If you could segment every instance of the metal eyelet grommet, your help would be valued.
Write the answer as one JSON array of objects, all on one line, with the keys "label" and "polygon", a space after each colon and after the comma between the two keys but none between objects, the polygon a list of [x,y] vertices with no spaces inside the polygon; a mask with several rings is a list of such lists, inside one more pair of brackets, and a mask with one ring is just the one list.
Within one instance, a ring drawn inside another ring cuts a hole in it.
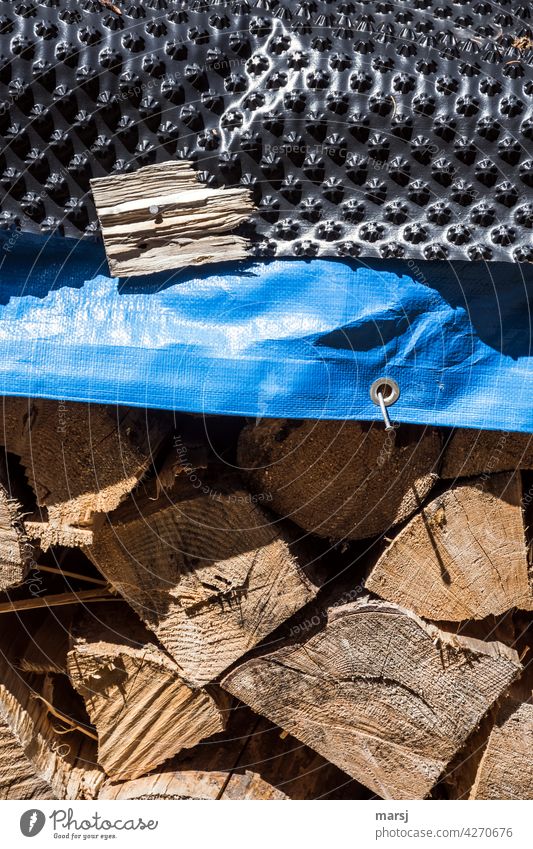
[{"label": "metal eyelet grommet", "polygon": [[375,380],[370,387],[370,396],[373,403],[380,407],[384,422],[386,431],[392,431],[395,429],[391,422],[387,411],[387,407],[391,406],[397,401],[400,396],[400,388],[396,381],[387,377],[383,377]]},{"label": "metal eyelet grommet", "polygon": [[380,406],[379,394],[381,394],[384,403],[386,407],[393,405],[400,398],[400,388],[396,381],[387,377],[383,377],[375,380],[370,387],[370,396],[375,405]]}]

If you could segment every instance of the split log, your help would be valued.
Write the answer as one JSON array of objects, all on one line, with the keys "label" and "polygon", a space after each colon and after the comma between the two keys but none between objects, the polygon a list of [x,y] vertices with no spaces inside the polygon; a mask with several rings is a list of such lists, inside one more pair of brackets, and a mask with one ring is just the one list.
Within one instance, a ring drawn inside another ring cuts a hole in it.
[{"label": "split log", "polygon": [[54,799],[52,789],[37,772],[33,764],[26,755],[23,746],[8,724],[2,718],[0,706],[0,800]]},{"label": "split log", "polygon": [[98,735],[98,761],[108,776],[116,780],[133,779],[145,774],[184,748],[189,748],[225,728],[228,698],[205,690],[192,690],[181,680],[176,663],[160,649],[133,613],[124,611],[124,606],[113,608],[109,604],[107,609],[95,608],[76,625],[73,637],[73,647],[68,655],[67,666],[72,684],[84,699],[88,713]]},{"label": "split log", "polygon": [[442,466],[440,473],[442,478],[449,479],[469,477],[506,471],[513,471],[519,469],[533,469],[533,435],[500,431],[484,431],[461,428],[454,430],[444,450]]},{"label": "split log", "polygon": [[529,610],[533,609],[533,594],[529,578],[529,570],[521,504],[522,492],[520,474],[509,473],[471,480],[454,486],[423,508],[394,539],[372,570],[366,582],[366,588],[387,600],[411,609],[425,618],[446,621],[460,621],[498,615],[514,607]]},{"label": "split log", "polygon": [[306,530],[324,537],[339,539],[361,539],[379,534],[410,516],[429,492],[434,482],[433,470],[439,457],[440,438],[433,429],[404,425],[393,433],[385,432],[383,426],[357,422],[265,420],[244,429],[239,440],[238,461],[255,492],[266,494],[272,499],[269,505],[277,514],[291,519]]},{"label": "split log", "polygon": [[227,731],[213,740],[213,745],[204,744],[186,752],[165,764],[164,768],[142,778],[121,783],[107,781],[98,798],[111,799],[215,799],[229,800],[248,799],[338,799],[369,796],[368,792],[344,773],[289,735],[281,734],[280,729],[263,718],[256,717],[244,705],[238,704],[232,711]]},{"label": "split log", "polygon": [[118,276],[138,275],[209,262],[241,259],[247,256],[248,240],[231,232],[249,218],[255,208],[249,191],[241,188],[212,188],[199,184],[192,163],[185,161],[170,161],[141,168],[130,174],[98,178],[90,181],[111,272]]},{"label": "split log", "polygon": [[[313,750],[261,716],[249,737],[223,794],[222,799],[240,799],[246,787],[249,794],[251,789],[260,799],[261,786],[265,784],[293,800],[364,798],[370,797],[370,793],[353,779]],[[243,798],[254,798],[248,795]]]},{"label": "split log", "polygon": [[242,662],[222,679],[222,686],[260,713],[274,721],[383,798],[425,798],[479,721],[522,670],[516,652],[504,646],[451,635],[426,623],[408,611],[387,603],[362,601],[329,610],[327,626],[301,644],[296,643]]},{"label": "split log", "polygon": [[186,480],[171,498],[131,500],[120,507],[95,534],[93,546],[86,553],[110,583],[131,605],[179,665],[184,681],[193,686],[201,686],[216,678],[219,674],[315,596],[320,582],[317,572],[286,531],[253,503],[253,497],[241,489],[200,494]]},{"label": "split log", "polygon": [[33,563],[33,548],[26,533],[23,523],[20,518],[20,505],[8,497],[6,492],[0,484],[0,591],[4,591],[22,584],[26,578]]},{"label": "split log", "polygon": [[217,799],[221,797],[234,769],[238,763],[243,749],[259,721],[247,707],[241,705],[229,711],[227,730],[208,741],[181,753],[165,763],[163,767],[148,775],[141,778],[119,783],[109,779],[101,789],[99,798],[114,799]]},{"label": "split log", "polygon": [[498,799],[533,800],[533,761],[532,757],[533,745],[533,704],[508,702],[504,707],[490,736],[479,767],[475,782],[470,795],[470,799]]},{"label": "split log", "polygon": [[52,522],[37,520],[33,516],[24,522],[24,527],[28,538],[32,541],[37,541],[41,550],[46,551],[52,546],[58,546],[70,548],[76,548],[91,545],[93,540],[93,531],[88,528],[84,528],[72,527],[64,525],[59,526],[54,523],[54,518],[52,515]]},{"label": "split log", "polygon": [[184,771],[157,773],[145,777],[119,784],[110,784],[105,786],[100,794],[99,799],[116,800],[210,800],[228,799],[283,800],[288,798],[283,792],[270,785],[255,773],[239,774],[231,775],[229,779],[227,774],[219,771],[207,772],[192,769]]},{"label": "split log", "polygon": [[[150,466],[152,456],[168,431],[166,416],[153,412],[100,405],[72,403],[35,399],[4,398],[2,440],[8,451],[18,455],[41,508],[47,508],[42,522],[48,522],[50,528],[42,527],[41,545],[43,549],[56,542],[65,545],[71,526],[90,529],[96,514],[112,511],[130,493]],[[38,528],[32,526],[32,536],[37,536]]]},{"label": "split log", "polygon": [[[10,743],[18,745],[16,758],[19,764],[23,757],[33,765],[33,770],[39,781],[39,792],[44,792],[41,781],[48,789],[50,799],[94,799],[105,777],[96,764],[96,746],[94,740],[79,731],[77,721],[71,725],[63,723],[48,707],[54,704],[53,684],[43,691],[43,676],[32,676],[19,672],[0,652],[0,720],[3,726],[9,730],[11,736]],[[73,728],[67,733],[58,734],[56,730],[67,730]],[[33,780],[33,772],[27,778]]]},{"label": "split log", "polygon": [[0,592],[16,586],[24,582],[33,561],[33,549],[25,529],[21,515],[22,507],[12,495],[4,456],[0,456]]},{"label": "split log", "polygon": [[20,668],[25,672],[31,672],[39,674],[54,673],[67,674],[67,654],[69,647],[69,633],[74,611],[72,606],[49,610],[35,629],[28,628],[28,642],[18,661]]},{"label": "split log", "polygon": [[500,703],[494,703],[490,709],[447,767],[438,784],[432,792],[432,797],[459,800],[468,800],[488,738],[494,726],[500,707]]},{"label": "split log", "polygon": [[533,653],[532,616],[530,612],[514,611],[512,615],[504,618],[511,621],[512,645],[517,651],[524,666],[524,670],[519,680],[512,685],[509,695],[514,702],[526,702],[533,703]]}]

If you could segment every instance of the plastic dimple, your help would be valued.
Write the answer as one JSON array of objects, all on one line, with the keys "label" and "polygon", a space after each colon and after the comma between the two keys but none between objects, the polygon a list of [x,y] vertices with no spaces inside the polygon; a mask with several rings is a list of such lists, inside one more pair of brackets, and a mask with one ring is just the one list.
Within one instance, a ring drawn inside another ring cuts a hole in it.
[{"label": "plastic dimple", "polygon": [[298,0],[294,2],[235,0],[227,4],[157,0],[112,5],[93,0],[72,4],[20,0],[0,3],[0,128],[6,142],[0,169],[2,201],[1,227],[20,226],[31,231],[100,238],[89,186],[91,176],[125,173],[146,164],[175,158],[192,160],[203,185],[247,186],[258,208],[247,230],[257,255],[418,257],[428,260],[463,258],[531,261],[533,162],[528,145],[533,140],[531,31],[533,14],[528,3],[457,2],[450,0],[339,0]]}]

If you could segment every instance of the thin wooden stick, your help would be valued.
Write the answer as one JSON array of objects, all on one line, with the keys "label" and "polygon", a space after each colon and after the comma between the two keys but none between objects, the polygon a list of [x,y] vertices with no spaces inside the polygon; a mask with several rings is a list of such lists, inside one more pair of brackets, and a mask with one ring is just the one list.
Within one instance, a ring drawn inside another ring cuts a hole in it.
[{"label": "thin wooden stick", "polygon": [[33,568],[43,571],[68,577],[70,577],[101,586],[106,587],[108,586],[108,582],[104,580],[95,578],[60,568],[57,568],[38,564]]},{"label": "thin wooden stick", "polygon": [[[49,712],[63,723],[70,727],[72,731],[77,730],[94,740],[98,741],[98,737],[97,734],[87,729],[85,726],[81,725],[67,715],[63,713],[56,708],[41,695],[36,693],[32,693],[33,698],[41,700],[46,706]],[[59,731],[60,734],[65,733],[64,731]]]},{"label": "thin wooden stick", "polygon": [[75,593],[64,593],[35,598],[18,600],[0,603],[0,614],[45,607],[51,607],[71,604],[107,601],[116,601],[121,599],[113,594],[103,594],[100,589],[91,589],[82,591]]}]

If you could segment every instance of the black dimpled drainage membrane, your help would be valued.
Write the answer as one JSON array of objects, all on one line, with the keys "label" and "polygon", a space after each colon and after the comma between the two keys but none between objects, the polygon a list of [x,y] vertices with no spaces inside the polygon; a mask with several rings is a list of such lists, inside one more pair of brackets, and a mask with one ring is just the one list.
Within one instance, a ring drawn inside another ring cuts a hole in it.
[{"label": "black dimpled drainage membrane", "polygon": [[324,2],[320,0],[233,2],[83,0],[79,2],[0,2],[0,127],[5,143],[0,165],[2,197],[1,226],[76,236],[99,233],[88,179],[178,157],[192,160],[203,182],[213,186],[240,185],[252,188],[258,212],[242,232],[251,237],[255,256],[365,256],[533,261],[533,115],[532,111],[533,7],[529,2],[455,2],[451,0],[397,0],[393,2]]}]

